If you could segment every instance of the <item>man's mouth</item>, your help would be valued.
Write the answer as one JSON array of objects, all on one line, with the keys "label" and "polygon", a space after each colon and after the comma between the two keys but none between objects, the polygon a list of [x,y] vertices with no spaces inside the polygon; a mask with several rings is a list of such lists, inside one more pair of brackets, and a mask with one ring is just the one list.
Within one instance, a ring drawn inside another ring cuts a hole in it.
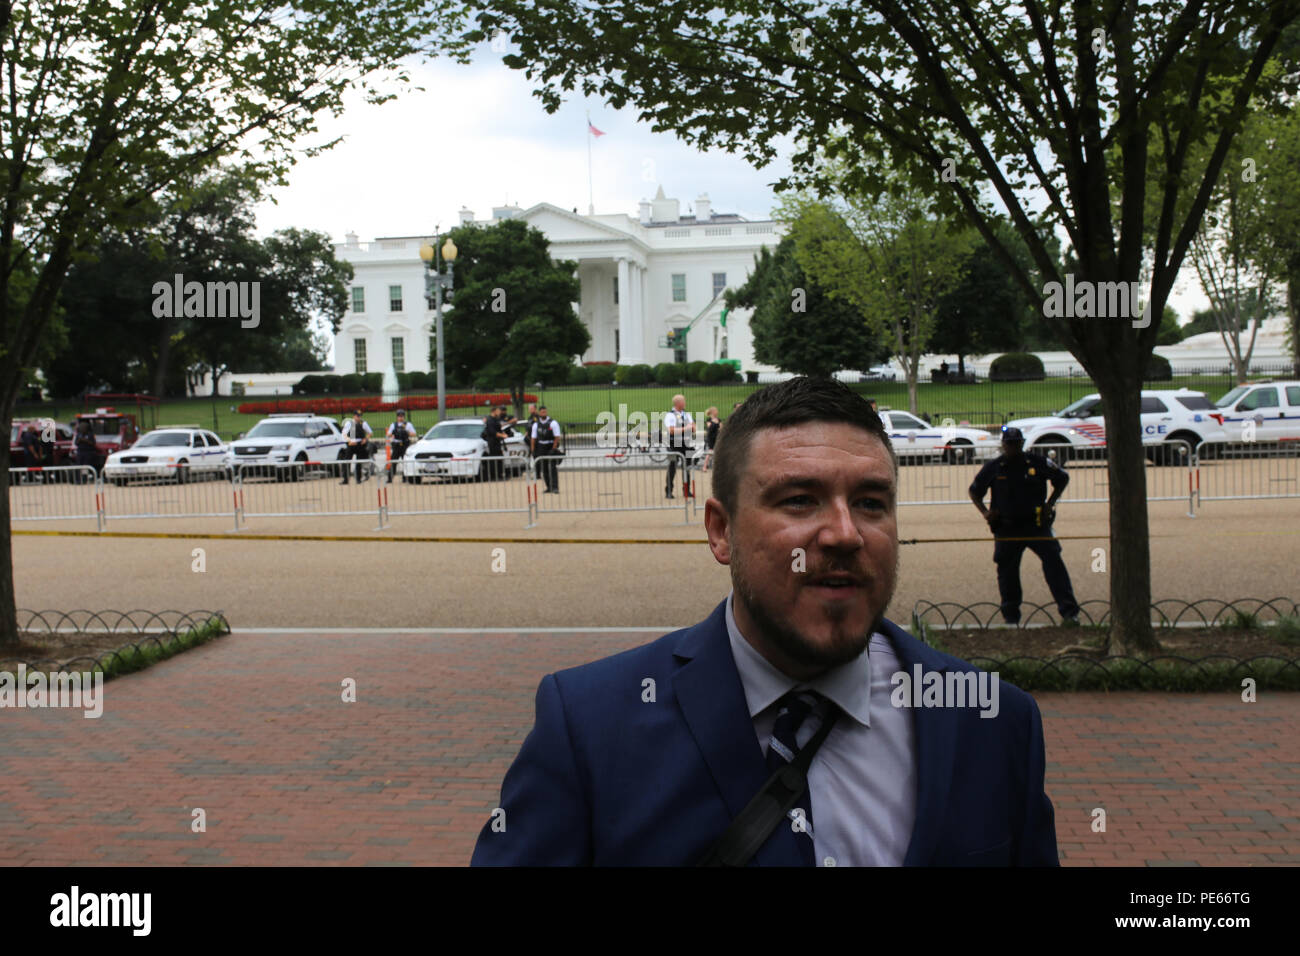
[{"label": "man's mouth", "polygon": [[826,591],[847,594],[863,586],[863,581],[856,575],[845,572],[833,572],[813,576],[808,582],[810,586]]}]

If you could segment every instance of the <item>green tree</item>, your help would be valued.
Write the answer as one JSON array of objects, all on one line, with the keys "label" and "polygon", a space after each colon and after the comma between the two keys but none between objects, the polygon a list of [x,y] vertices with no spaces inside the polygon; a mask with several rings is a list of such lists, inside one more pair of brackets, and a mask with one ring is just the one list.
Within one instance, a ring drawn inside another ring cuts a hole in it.
[{"label": "green tree", "polygon": [[867,204],[850,199],[836,204],[795,195],[783,202],[780,218],[790,223],[788,232],[795,241],[795,257],[813,280],[862,314],[872,332],[883,340],[905,371],[911,413],[918,414],[917,382],[920,359],[928,352],[940,301],[959,283],[961,263],[970,245],[971,233],[959,233],[934,215],[926,198],[914,189],[898,183],[898,192],[885,194],[879,203]]},{"label": "green tree", "polygon": [[1178,323],[1176,311],[1170,306],[1166,305],[1163,311],[1156,344],[1160,346],[1175,345],[1183,339],[1185,333]]},{"label": "green tree", "polygon": [[833,299],[802,270],[795,255],[793,238],[786,235],[773,251],[765,245],[755,257],[755,265],[744,285],[726,292],[727,307],[753,309],[749,322],[756,360],[794,374],[828,377],[838,370],[865,370],[889,354],[878,338],[872,335],[861,313],[841,300]]},{"label": "green tree", "polygon": [[466,382],[507,384],[518,416],[523,411],[525,387],[536,381],[553,381],[559,365],[566,367],[590,347],[591,336],[572,307],[581,295],[576,261],[552,261],[546,234],[517,219],[506,219],[492,226],[463,225],[449,233],[458,250],[454,271],[453,306],[444,316],[445,360],[451,378]]},{"label": "green tree", "polygon": [[[312,140],[320,112],[340,113],[346,91],[360,87],[372,103],[397,95],[377,88],[375,78],[407,79],[401,62],[412,53],[446,51],[465,61],[470,46],[461,38],[463,7],[452,0],[355,0],[349,3],[289,2],[271,6],[224,0],[172,4],[148,0],[91,1],[87,4],[5,4],[0,19],[0,189],[0,419],[11,421],[17,396],[47,338],[68,271],[99,235],[129,226],[136,211],[177,180],[213,169],[222,158],[239,156],[264,179],[281,181],[296,158],[317,153],[333,144]],[[16,640],[8,494],[0,494],[0,641]],[[36,278],[24,296],[10,295],[12,277],[30,272]],[[7,482],[8,451],[5,445],[0,471]]]},{"label": "green tree", "polygon": [[[998,214],[1009,216],[1047,283],[1066,282],[1048,247],[1056,232],[1064,236],[1078,264],[1070,278],[1078,289],[1130,289],[1149,275],[1149,314],[1161,314],[1235,135],[1254,98],[1276,99],[1295,75],[1294,46],[1282,47],[1283,67],[1271,64],[1285,29],[1300,17],[1300,0],[1248,4],[1111,0],[1069,6],[1032,0],[1016,5],[866,0],[850,5],[719,0],[621,0],[581,6],[534,0],[476,0],[478,41],[501,29],[517,45],[504,62],[527,72],[548,112],[558,109],[566,90],[604,96],[616,108],[633,101],[642,117],[700,147],[741,153],[761,167],[775,158],[789,135],[797,141],[791,172],[777,187],[824,185],[821,146],[831,140],[848,174],[842,191],[871,201],[899,174],[968,221],[996,251],[1032,302],[1049,306],[1060,288],[1037,285],[993,231]],[[1096,383],[1107,407],[1108,445],[1112,634],[1120,648],[1153,649],[1149,544],[1139,394],[1159,324],[1058,314],[1041,311]],[[1188,170],[1188,150],[1197,142],[1210,143],[1203,171]],[[1155,194],[1156,219],[1147,218],[1149,192]]]}]

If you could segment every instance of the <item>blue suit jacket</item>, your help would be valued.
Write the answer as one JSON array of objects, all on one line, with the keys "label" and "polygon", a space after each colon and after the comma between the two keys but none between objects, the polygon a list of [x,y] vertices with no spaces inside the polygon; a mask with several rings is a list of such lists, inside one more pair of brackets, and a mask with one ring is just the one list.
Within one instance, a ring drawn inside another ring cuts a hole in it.
[{"label": "blue suit jacket", "polygon": [[[504,780],[499,810],[480,831],[472,865],[695,865],[765,782],[769,773],[755,733],[728,640],[723,601],[705,621],[629,651],[544,677],[537,693],[535,724]],[[1002,682],[997,718],[980,718],[976,708],[913,708],[918,770],[916,821],[904,865],[975,866],[1058,865],[1053,808],[1044,791],[1044,745],[1039,710],[1029,694]],[[918,662],[925,671],[978,671],[971,664],[933,650],[886,620],[881,627],[909,675]],[[801,865],[798,833],[780,825],[753,859],[759,865]],[[654,680],[654,702],[645,701],[647,678]]]}]

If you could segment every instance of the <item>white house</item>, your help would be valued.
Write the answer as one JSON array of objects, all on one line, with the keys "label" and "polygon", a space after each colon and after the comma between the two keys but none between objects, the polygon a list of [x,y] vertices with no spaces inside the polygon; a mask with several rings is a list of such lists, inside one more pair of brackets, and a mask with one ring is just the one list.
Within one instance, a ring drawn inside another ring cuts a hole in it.
[{"label": "white house", "polygon": [[[743,370],[771,368],[754,362],[747,310],[734,310],[722,326],[722,290],[743,285],[761,248],[779,243],[782,225],[774,221],[751,221],[734,214],[714,213],[707,194],[697,197],[692,214],[682,215],[678,199],[665,198],[661,186],[653,200],[640,202],[638,219],[624,214],[585,215],[544,202],[525,209],[515,206],[496,207],[490,220],[476,220],[472,211],[461,209],[460,223],[492,224],[508,218],[519,218],[547,235],[553,259],[577,261],[581,293],[574,308],[591,333],[592,345],[581,361],[611,361],[628,364],[739,358]],[[429,371],[435,316],[425,297],[425,269],[418,252],[429,236],[386,237],[364,244],[351,232],[346,242],[335,245],[335,255],[352,263],[355,271],[349,308],[335,338],[335,369],[339,373],[384,371],[391,362],[397,371]]]}]

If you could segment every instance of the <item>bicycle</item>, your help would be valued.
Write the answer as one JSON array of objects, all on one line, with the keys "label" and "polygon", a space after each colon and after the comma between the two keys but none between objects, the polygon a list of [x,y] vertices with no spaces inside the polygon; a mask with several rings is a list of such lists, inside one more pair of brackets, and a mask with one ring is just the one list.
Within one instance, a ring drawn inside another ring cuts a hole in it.
[{"label": "bicycle", "polygon": [[619,464],[625,463],[632,454],[648,455],[651,461],[657,464],[661,464],[667,461],[671,452],[667,447],[658,442],[652,443],[644,433],[625,435],[623,440],[608,456]]}]

